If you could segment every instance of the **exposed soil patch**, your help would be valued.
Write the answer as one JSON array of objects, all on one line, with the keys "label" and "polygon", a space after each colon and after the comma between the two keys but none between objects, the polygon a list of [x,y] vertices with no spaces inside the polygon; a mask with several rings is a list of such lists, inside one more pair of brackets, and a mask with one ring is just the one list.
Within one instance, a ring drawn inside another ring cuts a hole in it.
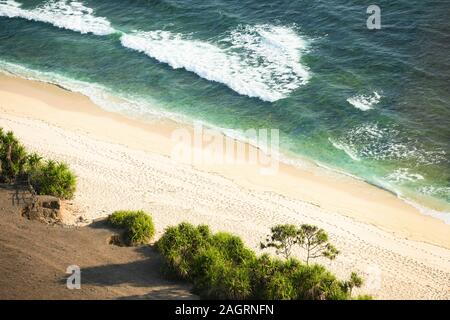
[{"label": "exposed soil patch", "polygon": [[22,215],[27,218],[31,220],[35,220],[43,223],[50,224],[62,224],[61,208],[61,204],[59,199],[55,197],[49,196],[34,196],[30,204],[25,205],[22,211]]},{"label": "exposed soil patch", "polygon": [[[162,275],[161,271],[162,262],[160,256],[151,246],[131,247],[122,247],[108,243],[115,233],[102,220],[86,227],[65,227],[60,222],[60,209],[54,199],[41,197],[37,211],[27,209],[31,195],[25,190],[20,190],[7,186],[0,186],[0,275],[0,299],[171,299],[193,299],[197,298],[190,293],[188,284],[166,280]],[[72,264],[81,267],[81,290],[69,290],[66,286],[66,268]]]}]

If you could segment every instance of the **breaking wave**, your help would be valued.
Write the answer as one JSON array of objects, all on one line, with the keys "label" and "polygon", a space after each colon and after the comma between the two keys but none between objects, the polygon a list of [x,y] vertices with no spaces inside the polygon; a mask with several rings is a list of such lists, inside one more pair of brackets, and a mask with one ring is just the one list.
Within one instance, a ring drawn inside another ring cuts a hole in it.
[{"label": "breaking wave", "polygon": [[376,104],[378,104],[381,98],[381,95],[375,91],[372,95],[358,95],[348,98],[347,101],[348,102],[353,106],[358,109],[365,111],[372,109]]},{"label": "breaking wave", "polygon": [[159,30],[153,31],[138,31],[131,34],[123,33],[113,28],[107,18],[95,16],[92,8],[87,7],[78,1],[49,1],[44,4],[32,9],[23,9],[22,4],[12,0],[0,0],[0,16],[12,18],[19,18],[51,24],[56,27],[74,31],[84,34],[89,33],[100,36],[116,33],[122,34],[120,41],[124,47],[141,52],[176,69],[183,68],[207,80],[224,84],[239,94],[258,98],[265,101],[273,102],[287,97],[290,93],[309,81],[310,75],[309,69],[300,63],[301,55],[307,48],[307,41],[298,35],[294,28],[268,25],[242,26],[233,30],[214,43],[192,39],[188,36]]},{"label": "breaking wave", "polygon": [[351,129],[338,138],[329,138],[329,140],[335,148],[345,151],[353,160],[369,159],[374,160],[399,160],[414,161],[414,163],[426,165],[443,163],[448,161],[446,152],[441,149],[430,149],[415,139],[412,139],[402,135],[400,131],[392,127],[382,126],[376,123],[368,123]]},{"label": "breaking wave", "polygon": [[93,9],[85,6],[80,2],[76,1],[49,1],[44,4],[33,9],[23,9],[22,4],[12,0],[0,0],[0,16],[12,18],[21,18],[29,20],[51,24],[56,27],[79,32],[83,34],[90,33],[101,36],[111,34],[116,32],[107,19],[103,17],[96,17],[93,13]]},{"label": "breaking wave", "polygon": [[300,63],[301,54],[307,47],[307,43],[292,28],[265,25],[247,26],[234,30],[216,44],[192,39],[181,34],[176,34],[166,31],[136,32],[132,34],[124,34],[121,38],[122,45],[126,47],[143,53],[176,69],[182,68],[208,80],[224,84],[239,94],[271,102],[287,97],[289,93],[308,82],[310,75],[309,70]]}]

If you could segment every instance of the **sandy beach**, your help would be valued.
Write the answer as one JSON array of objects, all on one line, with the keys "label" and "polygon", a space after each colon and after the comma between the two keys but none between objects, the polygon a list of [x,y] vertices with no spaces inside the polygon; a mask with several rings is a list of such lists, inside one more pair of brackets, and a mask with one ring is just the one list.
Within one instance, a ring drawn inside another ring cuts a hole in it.
[{"label": "sandy beach", "polygon": [[358,291],[371,294],[380,299],[450,299],[450,226],[439,220],[425,215],[390,193],[353,178],[327,171],[306,162],[302,170],[281,163],[277,174],[268,176],[261,175],[259,165],[192,165],[176,161],[170,156],[175,143],[170,135],[177,129],[194,130],[188,126],[169,121],[156,120],[150,123],[142,122],[100,109],[85,96],[48,84],[0,74],[0,127],[14,131],[27,148],[49,157],[66,161],[78,176],[78,188],[74,200],[69,203],[75,215],[66,218],[69,223],[86,222],[105,216],[118,209],[143,209],[152,213],[159,234],[168,226],[184,221],[209,224],[213,229],[231,232],[240,236],[255,250],[273,225],[280,223],[311,223],[324,228],[341,253],[335,261],[320,261],[344,279],[354,270],[360,273],[366,278],[366,285]]}]

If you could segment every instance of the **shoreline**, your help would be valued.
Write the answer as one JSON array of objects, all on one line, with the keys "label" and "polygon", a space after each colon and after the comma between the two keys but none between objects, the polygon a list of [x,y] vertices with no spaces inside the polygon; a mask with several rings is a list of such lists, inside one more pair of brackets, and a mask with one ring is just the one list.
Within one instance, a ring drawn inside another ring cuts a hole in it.
[{"label": "shoreline", "polygon": [[[74,86],[69,79],[47,73],[43,73],[1,60],[0,64],[4,69],[0,70],[0,74],[55,86],[65,91],[81,95],[88,98],[95,108],[90,107],[84,112],[91,112],[98,107],[114,118],[120,120],[131,120],[133,126],[139,126],[147,129],[155,122],[159,128],[151,130],[160,132],[165,129],[169,129],[169,133],[164,132],[165,136],[170,136],[170,131],[180,128],[188,128],[192,132],[195,125],[199,124],[207,130],[211,130],[229,140],[239,141],[241,145],[249,145],[254,150],[261,150],[258,146],[258,142],[254,143],[249,141],[238,132],[218,127],[209,123],[192,119],[158,109],[153,109],[153,106],[147,105],[150,109],[150,117],[146,116],[142,121],[135,116],[129,116],[110,107],[108,103],[115,105],[117,99],[124,103],[128,103],[127,98],[117,97],[110,92],[103,92],[106,88],[99,87],[94,90],[100,90],[100,97],[85,90],[91,84],[82,82]],[[440,199],[430,198],[418,200],[413,194],[406,195],[400,190],[381,181],[370,181],[339,169],[306,157],[302,155],[295,154],[285,148],[284,150],[277,150],[279,162],[283,163],[286,167],[298,169],[302,171],[317,172],[339,178],[340,176],[348,177],[350,182],[354,179],[381,190],[388,192],[423,215],[433,217],[450,225],[450,212],[448,212],[448,204],[443,203]],[[130,145],[130,140],[125,143]],[[161,153],[162,149],[157,151]]]},{"label": "shoreline", "polygon": [[[305,170],[279,161],[279,171],[273,176],[262,175],[257,171],[261,169],[259,164],[227,165],[193,165],[198,169],[225,177],[241,186],[256,190],[274,192],[301,200],[326,209],[331,209],[361,222],[372,224],[387,231],[393,232],[403,237],[439,245],[450,249],[450,226],[438,219],[424,214],[416,208],[400,199],[392,192],[344,174],[304,161]],[[170,157],[174,142],[171,138],[173,131],[179,129],[186,129],[193,133],[193,127],[167,119],[154,121],[156,123],[145,122],[129,118],[120,114],[104,110],[96,105],[87,97],[56,85],[38,81],[25,79],[11,75],[0,74],[0,96],[3,101],[0,107],[1,113],[36,119],[74,131],[93,136],[112,143],[118,143],[129,147]],[[24,102],[40,101],[38,108],[34,105],[34,110],[24,109]],[[237,141],[238,145],[243,143],[248,150],[257,148],[244,142]],[[225,139],[236,141],[234,138],[226,137]],[[103,122],[99,127],[95,122]],[[117,133],[122,130],[127,134]],[[70,122],[65,118],[71,116]],[[110,131],[106,127],[115,129]]]},{"label": "shoreline", "polygon": [[[448,284],[450,277],[450,226],[439,220],[422,214],[390,193],[347,176],[308,166],[304,170],[281,163],[277,175],[263,177],[256,165],[208,166],[195,166],[175,161],[170,156],[170,150],[173,146],[171,135],[174,129],[193,130],[187,126],[169,121],[145,123],[103,110],[81,94],[71,92],[50,84],[8,76],[0,75],[0,127],[13,131],[28,149],[49,158],[66,162],[78,177],[77,191],[73,200],[66,202],[69,223],[78,224],[80,218],[92,221],[122,209],[141,210],[151,213],[157,229],[157,239],[166,227],[185,221],[195,224],[208,224],[213,231],[225,231],[238,235],[251,248],[259,253],[259,243],[269,232],[271,227],[279,223],[313,224],[327,231],[332,242],[342,252],[336,260],[317,259],[318,263],[323,264],[341,279],[346,279],[353,270],[361,275],[366,283],[361,289],[355,290],[355,294],[363,293],[372,294],[378,299],[450,299]],[[292,253],[301,259],[304,252],[297,250]]]}]

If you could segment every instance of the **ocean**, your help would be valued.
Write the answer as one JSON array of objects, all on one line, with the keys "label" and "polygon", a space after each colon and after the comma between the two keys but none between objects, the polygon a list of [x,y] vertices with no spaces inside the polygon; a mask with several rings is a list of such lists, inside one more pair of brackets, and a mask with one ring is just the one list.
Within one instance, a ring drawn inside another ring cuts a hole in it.
[{"label": "ocean", "polygon": [[169,118],[190,123],[198,121],[227,132],[236,132],[252,128],[279,129],[280,147],[286,161],[294,164],[304,159],[359,178],[390,191],[419,208],[425,214],[430,214],[450,223],[450,5],[450,1],[380,0],[375,3],[381,8],[381,29],[371,30],[366,27],[368,2],[339,0],[133,0],[53,1],[0,0],[0,71],[49,82],[86,95],[103,108],[143,120]]}]

